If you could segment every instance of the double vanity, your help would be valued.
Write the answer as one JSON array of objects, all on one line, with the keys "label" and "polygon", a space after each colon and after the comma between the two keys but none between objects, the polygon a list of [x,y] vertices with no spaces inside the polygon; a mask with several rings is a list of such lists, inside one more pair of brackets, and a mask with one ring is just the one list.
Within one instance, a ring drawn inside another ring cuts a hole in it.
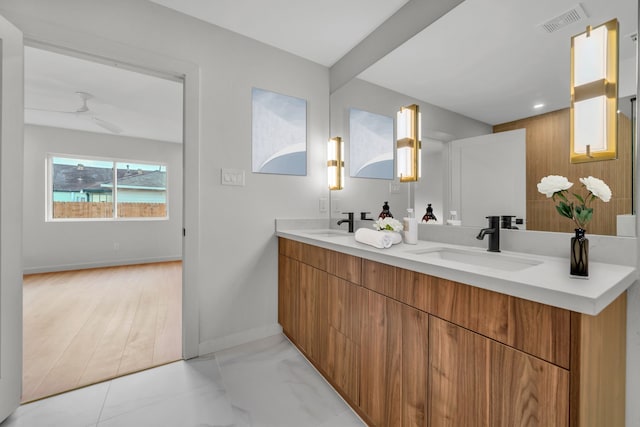
[{"label": "double vanity", "polygon": [[506,426],[625,426],[626,289],[638,278],[635,267],[591,262],[589,280],[568,278],[568,259],[511,252],[491,253],[481,248],[421,240],[415,245],[399,244],[387,249],[379,249],[356,242],[352,233],[322,228],[289,228],[277,226],[279,241],[279,274],[278,319],[285,333],[369,426]]}]

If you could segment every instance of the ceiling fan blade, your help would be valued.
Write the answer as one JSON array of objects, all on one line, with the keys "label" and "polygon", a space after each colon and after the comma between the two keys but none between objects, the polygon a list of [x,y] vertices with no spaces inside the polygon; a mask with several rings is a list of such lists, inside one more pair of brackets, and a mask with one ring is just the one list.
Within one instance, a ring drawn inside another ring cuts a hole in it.
[{"label": "ceiling fan blade", "polygon": [[123,129],[122,129],[118,126],[110,122],[104,120],[94,116],[93,115],[92,119],[97,125],[107,130],[112,133],[119,134],[123,132]]}]

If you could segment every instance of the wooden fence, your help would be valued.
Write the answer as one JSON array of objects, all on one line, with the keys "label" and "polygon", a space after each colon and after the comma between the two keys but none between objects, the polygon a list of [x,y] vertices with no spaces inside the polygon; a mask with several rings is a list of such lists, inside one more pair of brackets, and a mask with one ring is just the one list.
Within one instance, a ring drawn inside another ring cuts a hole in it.
[{"label": "wooden fence", "polygon": [[[110,202],[53,202],[53,218],[113,218],[113,204]],[[151,218],[166,217],[166,204],[162,203],[118,203],[118,218]]]}]

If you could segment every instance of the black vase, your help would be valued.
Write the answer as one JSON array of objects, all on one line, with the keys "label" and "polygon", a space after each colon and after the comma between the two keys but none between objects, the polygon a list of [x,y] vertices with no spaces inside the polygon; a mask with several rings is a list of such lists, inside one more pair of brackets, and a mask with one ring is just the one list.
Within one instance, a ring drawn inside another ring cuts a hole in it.
[{"label": "black vase", "polygon": [[575,229],[575,236],[571,238],[570,270],[571,276],[586,278],[588,277],[588,264],[589,242],[585,235],[586,230],[579,228]]}]

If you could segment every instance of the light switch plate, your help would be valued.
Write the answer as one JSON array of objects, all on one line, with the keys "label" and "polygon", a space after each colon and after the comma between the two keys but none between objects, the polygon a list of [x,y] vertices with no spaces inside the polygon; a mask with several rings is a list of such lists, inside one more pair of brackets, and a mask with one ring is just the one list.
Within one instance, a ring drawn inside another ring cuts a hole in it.
[{"label": "light switch plate", "polygon": [[326,213],[328,209],[328,199],[325,197],[321,197],[319,200],[319,212],[322,213]]},{"label": "light switch plate", "polygon": [[245,186],[245,174],[244,170],[236,169],[231,169],[221,168],[221,185],[238,186]]}]

